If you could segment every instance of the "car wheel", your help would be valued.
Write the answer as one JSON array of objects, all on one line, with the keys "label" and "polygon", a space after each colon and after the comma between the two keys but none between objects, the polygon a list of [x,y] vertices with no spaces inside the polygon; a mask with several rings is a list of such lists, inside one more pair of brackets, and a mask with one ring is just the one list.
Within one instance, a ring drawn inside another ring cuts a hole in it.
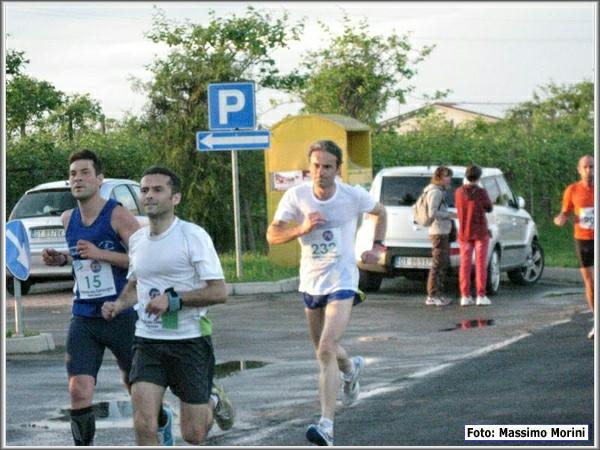
[{"label": "car wheel", "polygon": [[530,285],[536,283],[541,278],[544,268],[544,253],[541,246],[537,240],[533,240],[528,251],[527,259],[525,265],[518,269],[508,272],[509,278],[513,283],[521,285]]},{"label": "car wheel", "polygon": [[487,279],[486,290],[488,295],[492,296],[497,294],[499,290],[501,274],[500,269],[500,254],[497,248],[494,248],[491,255],[488,266],[487,271]]},{"label": "car wheel", "polygon": [[359,288],[366,292],[373,292],[378,291],[381,285],[383,277],[383,274],[361,270],[359,268]]},{"label": "car wheel", "polygon": [[[34,283],[30,280],[25,280],[27,281],[21,281],[21,295],[27,295],[29,291],[33,284]],[[14,278],[10,278],[6,280],[6,289],[10,295],[14,296]]]}]

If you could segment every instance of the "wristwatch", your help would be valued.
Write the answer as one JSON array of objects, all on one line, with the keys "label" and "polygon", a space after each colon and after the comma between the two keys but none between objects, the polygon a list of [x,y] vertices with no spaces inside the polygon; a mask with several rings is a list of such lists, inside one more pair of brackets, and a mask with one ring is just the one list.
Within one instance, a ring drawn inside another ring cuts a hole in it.
[{"label": "wristwatch", "polygon": [[172,287],[168,287],[165,291],[168,297],[169,303],[167,311],[169,312],[178,311],[182,309],[182,300],[179,294]]},{"label": "wristwatch", "polygon": [[373,246],[377,245],[381,247],[385,250],[387,250],[387,247],[384,245],[383,240],[374,240],[373,242]]}]

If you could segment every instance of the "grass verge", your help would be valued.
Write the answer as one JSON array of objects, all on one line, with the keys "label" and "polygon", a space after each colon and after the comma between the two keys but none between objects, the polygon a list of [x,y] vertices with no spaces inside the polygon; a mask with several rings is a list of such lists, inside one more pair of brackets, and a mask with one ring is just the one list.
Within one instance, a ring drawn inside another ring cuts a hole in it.
[{"label": "grass verge", "polygon": [[[23,334],[24,334],[24,337],[28,337],[35,336],[41,334],[38,332],[29,330],[25,330]],[[7,338],[16,337],[15,331],[13,330],[7,330],[6,332],[6,336]]]},{"label": "grass verge", "polygon": [[275,281],[298,276],[298,267],[288,268],[276,265],[271,262],[267,255],[259,253],[242,253],[242,276],[239,280],[236,275],[236,261],[235,254],[228,253],[220,256],[221,263],[225,274],[225,280],[228,282],[247,282],[270,281]]},{"label": "grass verge", "polygon": [[538,227],[540,242],[544,251],[545,261],[545,265],[549,267],[557,267],[578,268],[579,264],[575,252],[575,247],[573,235],[573,228],[572,224],[568,224],[561,228],[549,223],[539,224]]}]

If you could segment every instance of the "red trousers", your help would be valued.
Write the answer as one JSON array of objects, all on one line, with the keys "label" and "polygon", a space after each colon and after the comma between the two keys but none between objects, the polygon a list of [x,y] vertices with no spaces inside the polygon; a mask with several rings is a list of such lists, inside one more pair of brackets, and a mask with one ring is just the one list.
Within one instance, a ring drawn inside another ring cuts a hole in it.
[{"label": "red trousers", "polygon": [[487,253],[489,242],[489,236],[481,240],[472,240],[464,241],[459,239],[460,256],[459,282],[460,286],[461,296],[467,297],[471,296],[471,277],[473,250],[475,250],[476,291],[476,296],[485,296],[486,292],[487,272]]}]

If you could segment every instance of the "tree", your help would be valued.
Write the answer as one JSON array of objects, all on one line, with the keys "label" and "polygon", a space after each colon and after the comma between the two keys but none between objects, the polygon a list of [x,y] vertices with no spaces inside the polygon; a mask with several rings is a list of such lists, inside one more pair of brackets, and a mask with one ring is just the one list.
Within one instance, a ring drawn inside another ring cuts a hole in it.
[{"label": "tree", "polygon": [[[409,43],[409,34],[401,35],[393,34],[387,37],[371,35],[366,19],[361,20],[357,25],[353,24],[347,15],[343,20],[344,29],[341,35],[335,36],[320,50],[307,53],[300,70],[284,79],[288,83],[277,86],[297,93],[305,106],[303,111],[314,113],[336,113],[350,116],[373,126],[392,99],[405,104],[405,95],[413,90],[413,86],[404,84],[416,75],[415,67],[429,55],[435,46],[426,46],[417,50]],[[325,24],[320,23],[321,27],[331,35],[331,30]]]},{"label": "tree", "polygon": [[27,127],[33,124],[61,105],[63,101],[63,93],[55,88],[51,83],[44,81],[39,81],[33,78],[23,74],[17,74],[7,81],[6,90],[6,101],[7,131],[9,136],[18,131],[21,137],[25,137],[27,133]]},{"label": "tree", "polygon": [[[166,57],[156,59],[149,67],[153,79],[147,83],[138,82],[137,87],[147,93],[149,99],[145,114],[153,161],[170,167],[182,176],[183,200],[178,212],[180,216],[200,224],[209,231],[218,249],[227,250],[233,248],[233,237],[230,156],[228,152],[199,153],[196,149],[195,132],[208,129],[207,106],[207,89],[209,83],[254,80],[260,85],[277,79],[278,73],[274,61],[269,55],[278,48],[285,48],[289,40],[298,39],[302,24],[289,25],[287,14],[277,18],[249,7],[243,16],[232,15],[226,18],[216,17],[214,12],[210,11],[207,25],[169,22],[159,10],[155,15],[152,29],[147,35],[153,42],[167,45],[170,51]],[[260,180],[264,180],[262,152],[243,152],[240,156],[240,187],[242,208],[260,212],[260,216],[266,219],[264,184]],[[243,222],[247,233],[257,233],[256,225]]]},{"label": "tree", "polygon": [[58,130],[62,135],[66,136],[69,142],[73,142],[76,134],[90,129],[99,124],[103,116],[101,107],[98,101],[91,98],[89,94],[75,94],[70,96],[66,96],[62,104],[52,115],[49,119],[50,122],[58,125]]},{"label": "tree", "polygon": [[29,63],[29,60],[25,59],[24,52],[13,49],[8,49],[6,53],[6,76],[12,76],[17,75],[21,73],[21,70],[24,65]]}]

